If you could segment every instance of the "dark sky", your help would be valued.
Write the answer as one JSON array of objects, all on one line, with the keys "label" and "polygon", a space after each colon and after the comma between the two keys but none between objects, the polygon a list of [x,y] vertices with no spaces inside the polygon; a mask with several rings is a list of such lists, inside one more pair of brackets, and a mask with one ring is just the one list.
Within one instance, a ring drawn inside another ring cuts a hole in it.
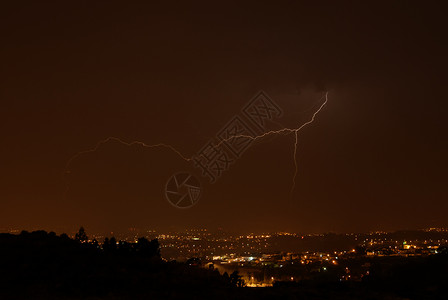
[{"label": "dark sky", "polygon": [[[83,225],[91,230],[117,230],[134,226],[149,228],[221,227],[232,230],[253,231],[287,230],[301,232],[389,230],[433,226],[447,226],[447,109],[446,86],[447,52],[445,10],[438,2],[382,1],[256,1],[252,2],[224,1],[178,3],[170,1],[121,2],[115,1],[24,1],[0,5],[0,135],[0,228],[45,228],[51,230],[68,230]],[[297,153],[298,166],[297,185],[291,197],[290,192],[294,170],[293,156],[294,136],[273,136],[255,143],[214,185],[169,150],[125,146],[115,142],[104,144],[95,152],[79,156],[70,163],[70,174],[63,173],[68,160],[78,152],[94,147],[99,140],[112,136],[128,141],[138,140],[148,144],[167,143],[191,157],[230,120],[260,90],[264,90],[285,112],[276,122],[295,129],[311,118],[322,91],[329,91],[327,104],[312,125],[300,132]],[[201,200],[188,210],[175,209],[164,197],[163,190],[168,178],[177,171],[187,171],[197,175],[203,187]]]}]

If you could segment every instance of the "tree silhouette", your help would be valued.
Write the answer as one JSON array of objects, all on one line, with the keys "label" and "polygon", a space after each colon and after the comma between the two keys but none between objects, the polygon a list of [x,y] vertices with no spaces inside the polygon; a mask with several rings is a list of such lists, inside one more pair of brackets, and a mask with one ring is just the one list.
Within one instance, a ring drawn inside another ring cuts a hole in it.
[{"label": "tree silhouette", "polygon": [[88,238],[86,234],[85,229],[81,226],[78,232],[75,236],[75,240],[83,243],[88,241]]},{"label": "tree silhouette", "polygon": [[147,257],[160,257],[160,252],[158,240],[156,239],[149,241],[146,238],[142,237],[140,238],[139,238],[137,243],[136,246],[136,251],[141,255]]},{"label": "tree silhouette", "polygon": [[230,276],[230,283],[235,286],[238,287],[244,287],[245,285],[244,279],[243,281],[241,274],[240,276],[239,273],[239,272],[235,270]]},{"label": "tree silhouette", "polygon": [[108,244],[106,249],[105,250],[111,251],[115,251],[117,248],[117,242],[115,238],[113,237],[112,236],[109,240],[109,244]]}]

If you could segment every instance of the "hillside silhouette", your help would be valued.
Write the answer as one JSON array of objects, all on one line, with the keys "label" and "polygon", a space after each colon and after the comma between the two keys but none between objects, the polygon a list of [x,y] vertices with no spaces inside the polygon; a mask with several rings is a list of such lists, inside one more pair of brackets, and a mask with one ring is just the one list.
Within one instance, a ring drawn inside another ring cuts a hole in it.
[{"label": "hillside silhouette", "polygon": [[54,232],[37,231],[29,233],[24,231],[20,235],[0,234],[0,280],[1,284],[0,298],[40,299],[57,298],[85,298],[89,297],[119,299],[132,299],[138,296],[176,297],[178,292],[186,294],[196,294],[201,291],[219,289],[232,287],[232,282],[229,276],[221,276],[218,271],[195,267],[175,262],[166,262],[161,259],[158,241],[141,238],[135,243],[130,243],[107,238],[101,246],[97,241],[88,242],[86,237],[81,230],[73,240],[64,234],[57,236]]},{"label": "hillside silhouette", "polygon": [[[248,288],[237,271],[231,274],[220,274],[215,268],[203,268],[199,259],[193,258],[184,263],[174,261],[168,262],[161,257],[159,241],[140,238],[134,243],[118,241],[113,237],[107,238],[103,241],[89,240],[85,231],[82,227],[73,239],[64,234],[58,236],[54,232],[36,231],[31,233],[24,231],[18,235],[0,234],[0,299],[445,299],[448,294],[448,255],[446,249],[440,249],[439,254],[426,257],[404,258],[400,257],[379,259],[372,263],[370,275],[358,281],[341,282],[337,273],[328,272],[325,276],[317,276],[312,279],[295,282],[275,282],[273,287],[263,288]],[[362,258],[358,263],[364,263]]]}]

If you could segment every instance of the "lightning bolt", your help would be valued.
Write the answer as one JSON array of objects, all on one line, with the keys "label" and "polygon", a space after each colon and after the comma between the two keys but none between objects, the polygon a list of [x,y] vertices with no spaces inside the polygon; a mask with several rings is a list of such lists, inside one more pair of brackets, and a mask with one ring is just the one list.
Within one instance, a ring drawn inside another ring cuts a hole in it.
[{"label": "lightning bolt", "polygon": [[141,146],[145,148],[167,148],[172,151],[184,160],[188,162],[192,159],[185,156],[179,151],[171,145],[162,143],[154,144],[150,145],[140,141],[127,142],[117,137],[109,137],[99,141],[93,148],[78,152],[68,160],[66,165],[65,172],[70,174],[69,168],[72,162],[77,158],[85,154],[96,152],[102,145],[112,141],[118,142],[120,144],[127,146],[132,146],[137,145]]},{"label": "lightning bolt", "polygon": [[314,113],[309,121],[300,126],[299,128],[294,131],[295,136],[294,151],[294,162],[295,170],[292,181],[291,194],[291,196],[295,188],[296,183],[296,179],[298,172],[297,154],[298,142],[298,137],[299,131],[306,127],[308,125],[314,122],[314,121],[316,117],[328,102],[328,92],[326,92],[325,95],[325,100],[318,109]]},{"label": "lightning bolt", "polygon": [[[273,135],[285,135],[294,133],[295,138],[293,155],[295,171],[292,181],[291,194],[294,191],[296,183],[296,179],[298,172],[297,153],[299,132],[307,126],[314,122],[316,117],[328,102],[328,91],[321,99],[326,99],[313,114],[311,119],[297,128],[284,128],[277,130],[271,130],[259,135],[254,136],[241,134],[242,135],[233,135],[221,140],[216,146],[218,147],[224,143],[238,138],[246,138],[254,141],[260,139]],[[99,141],[93,148],[81,151],[72,156],[66,163],[65,172],[66,174],[70,173],[70,164],[79,157],[86,154],[96,152],[103,145],[113,141],[126,146],[131,146],[138,145],[147,148],[166,148],[170,150],[187,162],[191,161],[195,156],[188,157],[183,154],[173,146],[165,143],[149,144],[139,141],[127,142],[117,137],[109,137]]]},{"label": "lightning bolt", "polygon": [[294,133],[295,137],[293,157],[295,169],[294,174],[292,181],[292,185],[290,193],[294,191],[296,183],[296,179],[298,172],[297,154],[298,142],[298,138],[299,132],[307,126],[314,122],[316,117],[326,105],[328,101],[328,92],[325,92],[324,96],[320,99],[326,99],[313,114],[310,120],[306,122],[297,128],[283,128],[279,130],[272,130],[256,136],[246,135],[239,135],[231,136],[227,138],[220,141],[221,142],[216,145],[219,146],[223,143],[236,138],[247,138],[253,140],[261,139],[271,135],[282,134],[289,134]]}]

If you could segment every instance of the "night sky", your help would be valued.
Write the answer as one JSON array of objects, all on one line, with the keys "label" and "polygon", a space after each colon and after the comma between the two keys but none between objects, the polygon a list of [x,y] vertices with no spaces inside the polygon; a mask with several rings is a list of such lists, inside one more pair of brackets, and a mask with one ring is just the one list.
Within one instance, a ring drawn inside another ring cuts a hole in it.
[{"label": "night sky", "polygon": [[[178,3],[163,1],[130,2],[106,1],[26,1],[0,4],[0,135],[0,228],[71,230],[83,225],[90,231],[118,231],[131,227],[165,229],[174,228],[219,228],[248,232],[283,230],[299,232],[354,232],[448,226],[447,159],[447,53],[445,9],[438,2],[384,1],[301,1],[223,1]],[[322,102],[322,93],[328,90],[328,101],[313,123],[300,131],[297,152],[298,172],[294,192],[290,193],[294,171],[294,135],[272,135],[256,142],[212,185],[191,162],[186,162],[167,148],[146,148],[138,145],[128,146],[112,141],[101,145],[97,151],[80,155],[70,161],[76,153],[95,147],[98,141],[113,136],[128,142],[139,141],[149,144],[167,143],[191,158],[228,123],[262,89],[284,112],[268,129],[296,128],[308,121]],[[192,172],[201,182],[202,194],[198,203],[189,209],[178,209],[169,204],[164,195],[165,182],[178,171]]]}]

